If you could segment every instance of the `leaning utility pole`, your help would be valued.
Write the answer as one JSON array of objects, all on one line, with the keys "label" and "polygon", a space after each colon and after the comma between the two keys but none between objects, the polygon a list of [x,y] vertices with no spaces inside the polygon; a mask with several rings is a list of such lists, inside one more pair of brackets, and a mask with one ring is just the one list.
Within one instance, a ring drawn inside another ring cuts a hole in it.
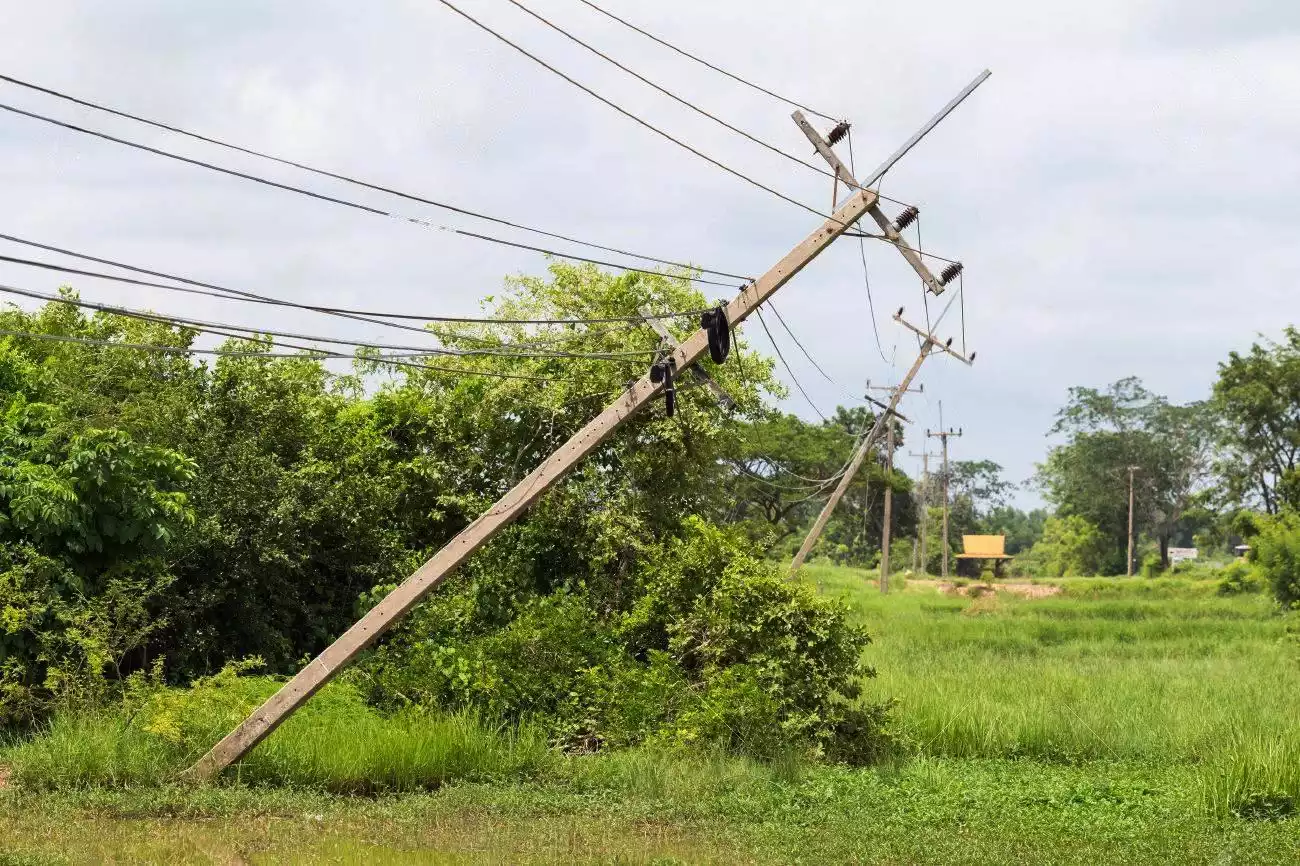
[{"label": "leaning utility pole", "polygon": [[1128,514],[1127,576],[1134,576],[1134,550],[1135,546],[1134,531],[1134,474],[1141,468],[1137,466],[1128,466],[1129,493]]},{"label": "leaning utility pole", "polygon": [[[248,752],[448,576],[473,553],[520,516],[561,478],[663,390],[665,381],[652,382],[648,373],[577,433],[330,645],[187,771],[188,779],[209,779]],[[757,280],[745,287],[725,308],[726,322],[734,328],[876,205],[878,198],[872,190],[857,190],[840,209]],[[668,357],[680,373],[688,369],[708,351],[708,331],[702,328],[680,344]]]},{"label": "leaning utility pole", "polygon": [[885,409],[877,418],[869,433],[863,437],[850,463],[804,541],[792,564],[790,576],[794,576],[803,565],[809,553],[815,545],[836,507],[851,484],[864,459],[886,425],[892,426],[895,409],[903,394],[908,392],[910,386],[925,360],[932,354],[941,352],[948,354],[969,365],[973,362],[950,348],[951,339],[943,343],[937,337],[903,320],[901,308],[893,319],[921,336],[921,346],[917,357],[891,397]]},{"label": "leaning utility pole", "polygon": [[928,561],[927,556],[928,513],[929,489],[929,472],[928,463],[929,457],[928,448],[923,448],[922,453],[909,452],[910,456],[923,458],[923,466],[920,509],[921,513],[920,540],[920,566],[918,573],[925,575]]},{"label": "leaning utility pole", "polygon": [[927,436],[941,439],[942,445],[943,505],[942,542],[943,547],[942,576],[945,580],[949,577],[949,558],[950,554],[949,535],[949,476],[948,441],[950,437],[959,437],[963,435],[961,430],[950,430],[935,432],[927,431]]},{"label": "leaning utility pole", "polygon": [[[474,553],[514,521],[576,465],[671,384],[673,376],[690,368],[710,349],[710,333],[716,333],[716,318],[712,327],[701,328],[670,352],[654,371],[667,375],[645,375],[587,424],[389,594],[186,771],[185,778],[196,781],[210,779],[251,750]],[[723,326],[729,329],[739,324],[864,216],[870,214],[878,224],[889,221],[880,210],[878,194],[853,182],[851,196],[824,223],[723,308]],[[890,238],[915,268],[925,269],[918,255],[900,239]],[[941,113],[946,114],[987,76],[987,72]],[[819,152],[840,163],[818,134]],[[938,344],[928,334],[922,354]],[[932,288],[944,286],[931,276]]]},{"label": "leaning utility pole", "polygon": [[[887,428],[886,463],[885,467],[886,477],[884,496],[879,586],[882,594],[887,594],[890,570],[890,555],[892,508],[892,478],[895,442],[895,426],[891,421]],[[898,387],[878,386],[874,390],[888,392],[893,396]],[[921,394],[925,388],[923,384],[913,391]],[[867,389],[869,393],[873,388],[868,381]]]}]

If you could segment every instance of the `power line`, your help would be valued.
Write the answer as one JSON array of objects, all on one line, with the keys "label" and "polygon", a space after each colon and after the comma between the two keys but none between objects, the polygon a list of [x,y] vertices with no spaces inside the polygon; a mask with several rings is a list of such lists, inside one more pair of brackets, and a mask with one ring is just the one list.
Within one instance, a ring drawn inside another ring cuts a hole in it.
[{"label": "power line", "polygon": [[75,104],[210,144],[364,188],[471,217],[546,237],[612,253],[716,275],[748,280],[752,278],[604,245],[541,229],[371,182],[228,142],[128,112],[6,75],[0,73],[0,80]]},{"label": "power line", "polygon": [[[0,102],[0,109],[46,123],[159,156],[318,200],[381,216],[396,219],[431,229],[487,241],[526,250],[543,252],[558,257],[632,272],[663,275],[657,271],[536,247],[447,226],[438,225],[422,218],[403,215],[361,203],[314,191],[185,156],[29,111]],[[730,287],[733,283],[696,277],[684,276],[681,278],[704,284]]]},{"label": "power line", "polygon": [[791,338],[802,353],[820,374],[829,382],[839,387],[841,387],[816,361],[793,332],[783,318],[773,303],[769,301],[768,306],[777,318],[782,327]]},{"label": "power line", "polygon": [[823,421],[828,420],[825,415],[813,401],[801,384],[783,355],[767,326],[761,311],[761,307],[756,307],[755,311],[761,325],[780,361],[795,385],[808,403]]},{"label": "power line", "polygon": [[[872,329],[875,342],[882,361],[890,363],[885,356],[879,332],[870,283],[869,270],[865,250],[865,239],[859,235],[858,242],[860,255]],[[851,128],[847,136],[847,141],[850,165],[850,173],[856,177],[856,172],[852,134]]]},{"label": "power line", "polygon": [[654,349],[625,352],[595,353],[581,353],[561,351],[520,351],[508,344],[502,344],[494,349],[449,349],[445,347],[409,346],[305,334],[159,314],[120,306],[101,304],[63,296],[0,284],[0,292],[79,307],[146,321],[179,326],[205,333],[270,343],[249,334],[354,346],[367,349],[405,351],[421,356],[441,355],[458,357],[483,356],[526,358],[582,358],[604,360],[623,360],[627,358],[654,355]]},{"label": "power line", "polygon": [[518,0],[506,0],[511,4],[555,31],[659,92],[733,132],[785,158],[827,177],[835,177],[834,173],[796,155],[782,149],[734,125],[640,74],[531,9]]},{"label": "power line", "polygon": [[553,383],[561,380],[523,374],[514,374],[491,371],[442,367],[377,356],[359,356],[308,347],[301,348],[306,355],[299,353],[252,352],[234,350],[208,349],[129,343],[100,339],[5,329],[0,329],[0,336],[125,349],[167,353],[246,357],[302,358],[312,355],[430,371],[492,378]]},{"label": "power line", "polygon": [[730,72],[680,48],[612,13],[588,0],[578,0],[583,4],[667,48],[737,82],[794,107],[798,108],[832,122],[837,122],[837,118],[811,108],[789,98],[785,97]]},{"label": "power line", "polygon": [[[244,300],[248,302],[275,305],[349,318],[428,334],[424,328],[383,321],[380,317],[429,322],[487,325],[567,325],[626,323],[639,324],[645,320],[638,314],[617,317],[589,318],[495,318],[366,311],[349,308],[304,304],[148,269],[6,234],[0,234],[0,239],[133,272],[169,280],[212,291],[200,291],[81,269],[13,257],[0,256],[0,261],[115,281],[121,283],[210,296]],[[706,309],[654,313],[654,318],[683,318],[700,316]]]},{"label": "power line", "polygon": [[457,7],[448,0],[437,0],[442,4],[494,37],[540,65],[590,96],[644,127],[724,171],[776,197],[824,219],[828,216],[805,204],[770,187],[706,154],[654,125],[584,85]]}]

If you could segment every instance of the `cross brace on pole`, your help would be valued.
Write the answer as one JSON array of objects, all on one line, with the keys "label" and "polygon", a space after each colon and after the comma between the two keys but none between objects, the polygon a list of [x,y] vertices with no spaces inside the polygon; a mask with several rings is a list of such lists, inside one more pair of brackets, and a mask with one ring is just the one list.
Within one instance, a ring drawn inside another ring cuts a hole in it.
[{"label": "cross brace on pole", "polygon": [[[645,375],[564,444],[383,599],[185,772],[185,777],[194,781],[210,779],[247,753],[444,580],[471,555],[518,518],[569,471],[660,393],[663,387]],[[827,220],[753,283],[747,285],[725,308],[728,323],[738,325],[877,204],[878,196],[871,190],[858,190]],[[700,328],[671,352],[680,372],[692,367],[708,350],[708,333]]]}]

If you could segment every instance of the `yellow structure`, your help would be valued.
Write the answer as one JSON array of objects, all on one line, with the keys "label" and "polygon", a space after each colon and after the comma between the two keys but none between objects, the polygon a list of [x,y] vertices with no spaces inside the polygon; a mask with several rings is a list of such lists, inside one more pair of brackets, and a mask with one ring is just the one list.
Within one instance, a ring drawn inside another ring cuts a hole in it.
[{"label": "yellow structure", "polygon": [[1005,535],[963,535],[963,552],[957,555],[959,573],[967,572],[973,576],[978,575],[982,561],[992,560],[995,575],[1000,574],[1002,562],[1013,558],[1005,553]]}]

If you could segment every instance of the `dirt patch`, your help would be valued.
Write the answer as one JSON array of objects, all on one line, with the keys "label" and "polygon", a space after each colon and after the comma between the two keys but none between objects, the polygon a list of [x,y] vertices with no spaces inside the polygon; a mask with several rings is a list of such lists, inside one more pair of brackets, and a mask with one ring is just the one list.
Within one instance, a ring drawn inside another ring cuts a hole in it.
[{"label": "dirt patch", "polygon": [[978,582],[959,586],[950,581],[934,580],[907,580],[908,586],[930,587],[945,594],[972,597],[979,597],[996,593],[1006,593],[1030,599],[1046,598],[1060,594],[1061,587],[1048,584],[1014,583],[988,583]]},{"label": "dirt patch", "polygon": [[7,766],[0,765],[0,791],[8,787],[11,775],[11,771]]}]

